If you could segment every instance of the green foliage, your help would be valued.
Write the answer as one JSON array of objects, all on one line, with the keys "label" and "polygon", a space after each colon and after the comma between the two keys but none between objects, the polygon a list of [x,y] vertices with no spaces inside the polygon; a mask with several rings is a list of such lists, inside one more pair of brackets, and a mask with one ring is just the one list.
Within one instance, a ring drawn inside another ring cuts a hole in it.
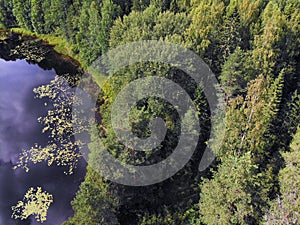
[{"label": "green foliage", "polygon": [[[89,167],[85,180],[72,204],[75,211],[74,217],[69,220],[68,225],[83,224],[201,224],[200,220],[206,224],[295,224],[299,223],[299,202],[298,151],[293,146],[298,146],[299,130],[295,136],[289,152],[289,145],[300,121],[299,112],[300,107],[299,86],[300,9],[299,0],[192,0],[135,0],[131,1],[119,0],[91,0],[83,1],[0,0],[0,27],[20,26],[13,31],[30,35],[38,32],[40,38],[54,45],[59,52],[79,58],[82,65],[86,66],[110,49],[133,41],[144,40],[163,40],[183,45],[198,53],[217,75],[227,95],[226,122],[226,134],[224,140],[218,139],[220,148],[212,148],[218,156],[212,174],[197,172],[198,161],[196,156],[177,175],[162,183],[144,189],[125,187],[111,183],[101,177]],[[185,74],[169,66],[156,63],[141,63],[126,67],[116,73],[105,85],[102,93],[99,97],[101,121],[98,128],[92,131],[90,163],[101,162],[101,150],[95,137],[100,136],[104,145],[112,155],[124,162],[134,164],[145,164],[160,161],[172,152],[172,146],[176,144],[180,125],[177,120],[176,113],[168,103],[156,98],[145,99],[136,104],[130,112],[132,131],[139,137],[146,137],[150,135],[149,122],[156,116],[164,118],[169,132],[161,146],[150,153],[141,154],[123,146],[116,138],[110,123],[110,108],[118,92],[128,83],[138,78],[155,75],[170,79],[180,84],[192,97],[197,109],[202,131],[199,143],[206,143],[210,127],[210,113],[203,91],[192,83]],[[69,167],[68,173],[72,173],[79,156],[73,148],[83,143],[70,142],[73,131],[70,125],[68,103],[61,99],[56,99],[58,93],[52,84],[35,90],[38,95],[54,101],[54,108],[49,111],[48,115],[40,120],[46,131],[57,140],[45,146],[36,145],[21,155],[19,167],[28,168],[29,163],[45,162]],[[198,200],[200,175],[206,177],[200,186],[202,190],[200,203],[195,205]],[[196,155],[205,148],[205,144],[199,144]],[[282,156],[286,165],[282,170]],[[188,118],[192,118],[192,114],[187,112]],[[17,50],[22,52],[23,45]]]},{"label": "green foliage", "polygon": [[253,162],[252,157],[250,153],[245,153],[244,155],[239,157],[235,156],[230,156],[226,158],[218,168],[218,172],[213,172],[213,180],[204,179],[201,185],[200,205],[199,205],[201,217],[200,218],[203,223],[208,225],[223,224],[225,225],[230,224],[249,224],[249,220],[253,219],[254,209],[251,204],[252,198],[259,184],[257,183],[259,176],[257,173],[257,167]]},{"label": "green foliage", "polygon": [[13,13],[16,18],[17,21],[19,26],[23,28],[25,28],[31,31],[33,30],[33,28],[31,22],[31,1],[29,0],[14,0],[12,1],[13,5]]},{"label": "green foliage", "polygon": [[154,225],[158,224],[163,225],[176,225],[176,221],[172,218],[172,214],[171,214],[167,212],[166,215],[155,215],[149,216],[151,215],[144,216],[142,221],[141,221],[140,225]]},{"label": "green foliage", "polygon": [[114,21],[118,16],[120,13],[120,8],[115,4],[109,0],[105,0],[103,1],[103,5],[101,8],[101,15],[100,32],[98,36],[97,44],[101,47],[100,52],[100,53],[104,54],[108,50],[109,44],[110,34],[110,30],[113,25]]},{"label": "green foliage", "polygon": [[0,26],[2,26],[2,28],[8,27],[12,27],[17,25],[17,22],[15,17],[13,14],[13,8],[12,1],[8,0],[0,0]]},{"label": "green foliage", "polygon": [[248,82],[254,79],[256,75],[254,70],[252,68],[251,58],[248,52],[244,52],[238,47],[228,58],[224,65],[223,65],[221,74],[219,78],[223,87],[228,98],[236,95],[243,94],[247,91],[247,86]]},{"label": "green foliage", "polygon": [[[256,191],[246,197],[242,197],[244,200],[248,198],[248,202],[241,203],[242,212],[237,213],[228,211],[228,206],[222,210],[218,210],[217,204],[224,204],[221,202],[231,202],[231,195],[222,197],[226,199],[216,200],[212,209],[217,210],[221,214],[222,221],[217,222],[217,216],[213,217],[213,211],[208,216],[205,207],[202,212],[204,223],[215,224],[250,224],[257,223],[262,219],[263,214],[267,207],[270,195],[276,183],[276,178],[274,175],[278,170],[280,158],[278,156],[280,150],[277,146],[279,134],[275,131],[278,129],[275,122],[280,116],[280,111],[283,99],[284,79],[287,71],[283,70],[279,76],[273,81],[269,78],[265,78],[260,76],[250,83],[246,98],[240,96],[231,100],[227,112],[227,116],[226,135],[218,155],[221,160],[221,164],[217,173],[215,171],[213,179],[209,181],[211,185],[216,183],[222,187],[225,185],[244,184],[238,179],[233,181],[234,178],[223,176],[221,184],[220,177],[226,171],[229,173],[230,167],[226,162],[234,157],[239,162],[242,160],[245,154],[251,153],[251,162],[258,170],[253,170],[253,174],[246,175],[251,182],[244,186],[251,188],[247,191]],[[212,204],[214,192],[211,196],[208,192],[204,194],[211,197],[206,199],[202,197],[201,204],[206,205]],[[215,192],[225,193],[220,188]],[[250,183],[254,183],[258,186],[251,186]],[[243,196],[239,192],[236,196]],[[231,170],[231,175],[235,172]],[[248,166],[244,163],[245,168]],[[207,192],[209,191],[207,185]],[[203,186],[201,189],[203,193]]]},{"label": "green foliage", "polygon": [[110,34],[110,28],[112,27],[114,19],[119,15],[120,11],[119,7],[113,3],[109,0],[105,0],[102,4],[101,8],[97,5],[95,1],[91,2],[84,2],[80,12],[79,21],[79,31],[76,35],[76,42],[80,57],[83,61],[89,64],[102,54],[106,52],[108,48]]},{"label": "green foliage", "polygon": [[84,181],[81,185],[76,197],[72,202],[72,206],[75,212],[74,216],[67,222],[63,225],[96,225],[100,224],[115,225],[119,224],[116,216],[118,207],[119,200],[118,197],[112,194],[110,185],[108,183],[97,171],[97,166],[102,160],[98,160],[101,155],[101,150],[97,144],[96,138],[99,134],[95,127],[92,129],[91,135],[92,141],[89,147],[91,152],[89,156],[89,160],[90,166],[87,167],[87,173]]},{"label": "green foliage", "polygon": [[150,5],[147,9],[142,12],[137,12],[133,11],[129,16],[125,16],[116,20],[114,25],[111,30],[110,47],[115,47],[119,45],[127,43],[131,41],[146,40],[165,40],[179,44],[183,42],[184,37],[182,31],[186,29],[189,23],[189,19],[187,17],[184,13],[180,13],[176,14],[170,11],[160,12],[160,9],[155,7],[154,5]]},{"label": "green foliage", "polygon": [[210,51],[209,47],[214,45],[216,38],[219,34],[219,30],[222,24],[224,12],[225,10],[225,6],[223,2],[218,0],[202,1],[202,0],[198,2],[200,3],[195,4],[191,11],[190,15],[192,19],[192,23],[186,31],[187,42],[187,46],[191,48],[197,52],[201,57],[205,56],[205,53]]},{"label": "green foliage", "polygon": [[[95,2],[93,1],[90,5],[89,9],[88,10],[88,16],[89,18],[86,24],[87,26],[87,34],[84,35],[86,35],[88,39],[89,45],[87,49],[88,50],[87,55],[92,60],[87,60],[90,62],[97,58],[98,54],[101,52],[101,48],[103,43],[100,43],[99,39],[101,36],[101,16],[98,8]],[[107,36],[106,39],[108,39]]]},{"label": "green foliage", "polygon": [[294,138],[290,146],[290,152],[283,152],[283,157],[285,161],[285,167],[281,170],[279,174],[280,190],[281,195],[271,203],[271,207],[268,213],[265,217],[265,225],[275,225],[279,224],[286,225],[294,225],[299,224],[300,220],[300,177],[299,173],[300,169],[300,127],[294,136]]},{"label": "green foliage", "polygon": [[68,29],[66,26],[66,21],[68,9],[68,7],[70,4],[68,0],[67,1],[57,0],[52,0],[49,8],[45,10],[48,12],[46,13],[45,14],[45,22],[46,20],[48,24],[47,25],[48,30],[57,32],[58,33],[65,35],[68,39]]},{"label": "green foliage", "polygon": [[191,8],[191,0],[171,0],[170,5],[170,10],[177,13],[178,12],[189,12]]},{"label": "green foliage", "polygon": [[64,223],[64,225],[96,225],[100,224],[115,225],[119,224],[116,215],[117,202],[115,198],[110,194],[107,183],[105,183],[97,172],[91,172],[89,168],[88,175],[83,183],[82,183],[74,201],[72,203],[73,208],[75,211],[75,216],[71,218],[68,222]]},{"label": "green foliage", "polygon": [[[281,9],[276,2],[270,1],[267,5],[262,14],[261,21],[262,19],[262,32],[255,36],[254,42],[255,48],[253,51],[253,56],[256,60],[257,68],[259,68],[264,74],[279,73],[281,69],[285,66],[287,66],[287,62],[295,60],[296,55],[299,55],[299,53],[296,46],[299,46],[299,26],[294,24],[299,24],[300,19],[299,16],[299,8],[292,8],[291,9],[292,5],[288,4],[286,9]],[[298,30],[298,35],[295,34],[295,30]],[[290,11],[287,16],[286,11]]]},{"label": "green foliage", "polygon": [[227,13],[227,16],[235,15],[233,14],[237,11],[240,19],[241,25],[245,28],[249,27],[252,23],[256,21],[261,9],[263,4],[262,0],[253,1],[249,0],[231,0],[228,5],[226,9]]},{"label": "green foliage", "polygon": [[150,2],[150,0],[132,0],[132,10],[135,11],[143,11],[149,6]]},{"label": "green foliage", "polygon": [[44,19],[43,10],[42,6],[43,2],[42,0],[31,0],[31,18],[32,26],[35,32],[38,33],[44,33],[43,25],[44,23]]}]

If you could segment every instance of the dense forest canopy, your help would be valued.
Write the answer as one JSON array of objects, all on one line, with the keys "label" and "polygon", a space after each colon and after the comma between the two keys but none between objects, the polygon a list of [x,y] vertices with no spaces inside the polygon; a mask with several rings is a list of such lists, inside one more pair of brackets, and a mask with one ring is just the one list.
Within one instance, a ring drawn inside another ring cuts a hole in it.
[{"label": "dense forest canopy", "polygon": [[177,144],[180,127],[179,119],[174,109],[169,103],[158,98],[152,97],[139,102],[132,108],[131,115],[132,129],[137,136],[149,136],[149,121],[158,116],[164,119],[168,129],[166,137],[161,146],[150,154],[141,154],[121,145],[115,135],[110,122],[110,112],[116,94],[125,86],[136,79],[143,77],[156,76],[167,78],[177,83],[189,93],[196,107],[202,129],[196,151],[189,163],[175,175],[164,182],[144,187],[134,187],[117,184],[103,178],[89,165],[86,176],[72,204],[75,214],[64,225],[127,224],[138,224],[142,225],[167,224],[205,224],[209,225],[244,224],[300,224],[300,83],[300,0],[95,0],[54,0],[50,1],[34,0],[0,0],[0,29],[33,34],[38,36],[59,37],[66,41],[70,47],[69,52],[76,56],[85,68],[109,50],[126,43],[141,40],[161,40],[181,45],[194,51],[209,65],[219,81],[226,96],[226,126],[225,137],[210,169],[203,172],[198,172],[198,166],[201,155],[206,146],[211,126],[209,106],[203,91],[182,71],[170,66],[152,62],[138,63],[124,68],[116,73],[109,81],[109,86],[105,86],[99,97],[99,106],[97,110],[101,116],[101,123],[91,131],[90,158],[96,160],[102,150],[96,137],[101,137],[104,145],[115,157],[124,162],[144,164],[156,162],[169,155]]}]

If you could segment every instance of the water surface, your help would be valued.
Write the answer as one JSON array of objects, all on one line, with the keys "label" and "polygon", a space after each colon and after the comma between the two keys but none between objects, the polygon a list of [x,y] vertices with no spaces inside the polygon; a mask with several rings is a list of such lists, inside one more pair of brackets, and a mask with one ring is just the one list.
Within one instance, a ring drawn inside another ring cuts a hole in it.
[{"label": "water surface", "polygon": [[11,61],[5,61],[0,58],[0,225],[33,224],[40,224],[32,217],[24,221],[11,219],[11,206],[16,205],[18,200],[22,200],[23,196],[30,187],[36,187],[40,186],[44,190],[52,194],[55,202],[49,207],[47,221],[42,224],[49,225],[56,225],[60,224],[73,214],[72,209],[69,202],[73,199],[81,181],[83,180],[85,172],[85,162],[81,162],[73,175],[66,175],[62,172],[67,168],[49,167],[45,164],[39,164],[31,166],[29,172],[25,173],[22,169],[14,170],[12,168],[17,161],[19,153],[24,149],[28,149],[35,143],[42,145],[46,145],[48,139],[47,135],[41,133],[42,127],[37,121],[38,117],[46,115],[47,109],[44,104],[46,100],[34,99],[33,88],[49,83],[53,79],[56,74],[54,70],[43,70],[39,66],[30,64],[23,60]]}]

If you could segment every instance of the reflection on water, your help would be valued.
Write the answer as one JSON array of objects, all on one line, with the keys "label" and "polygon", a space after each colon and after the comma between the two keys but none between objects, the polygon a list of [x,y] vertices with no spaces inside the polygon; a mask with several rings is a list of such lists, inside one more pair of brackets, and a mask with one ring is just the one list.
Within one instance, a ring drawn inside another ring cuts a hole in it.
[{"label": "reflection on water", "polygon": [[34,219],[25,221],[15,220],[10,218],[12,213],[11,206],[16,204],[18,200],[22,200],[23,196],[30,187],[35,187],[39,186],[49,193],[53,194],[54,202],[49,208],[47,221],[42,224],[49,225],[56,225],[60,224],[73,214],[70,204],[80,183],[83,179],[85,172],[85,163],[81,162],[73,175],[63,175],[64,168],[49,167],[45,164],[38,164],[31,167],[29,173],[26,173],[20,169],[14,171],[11,166],[17,162],[18,154],[24,149],[30,148],[34,143],[45,144],[48,140],[46,135],[41,133],[42,126],[37,122],[37,118],[46,114],[47,109],[44,105],[44,100],[34,99],[33,88],[49,82],[55,75],[54,70],[46,71],[40,68],[36,65],[30,65],[25,60],[9,61],[0,60],[0,225],[31,224],[39,224]]}]

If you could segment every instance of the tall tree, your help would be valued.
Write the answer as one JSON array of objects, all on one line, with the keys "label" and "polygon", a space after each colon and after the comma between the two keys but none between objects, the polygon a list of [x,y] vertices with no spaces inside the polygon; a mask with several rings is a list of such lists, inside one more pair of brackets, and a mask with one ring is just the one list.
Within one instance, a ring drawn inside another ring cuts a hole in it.
[{"label": "tall tree", "polygon": [[252,67],[252,63],[251,53],[243,51],[240,47],[237,47],[234,53],[230,54],[227,60],[222,67],[222,71],[220,77],[221,83],[224,88],[225,92],[227,96],[227,102],[229,97],[235,96],[239,94],[245,94],[247,90],[247,84],[257,76],[255,71]]},{"label": "tall tree", "polygon": [[38,33],[44,33],[44,23],[43,6],[42,8],[43,1],[41,0],[31,0],[31,20],[32,26],[35,32]]},{"label": "tall tree", "polygon": [[19,26],[28,30],[33,31],[33,28],[31,22],[31,0],[13,0],[13,13],[16,18],[17,21]]},{"label": "tall tree", "polygon": [[[227,122],[225,138],[221,147],[217,154],[221,164],[217,172],[215,172],[212,180],[204,182],[200,204],[200,211],[202,208],[203,222],[211,224],[256,224],[260,222],[268,205],[269,199],[273,194],[274,187],[276,183],[276,179],[275,175],[280,163],[279,150],[277,144],[279,135],[276,132],[277,128],[274,123],[280,115],[280,110],[282,106],[283,96],[285,71],[283,70],[279,77],[274,80],[260,76],[250,83],[247,94],[244,98],[240,96],[231,100],[227,112]],[[233,159],[244,168],[235,170],[231,167]],[[244,176],[232,175],[225,175],[229,173],[238,174],[244,170],[253,172]],[[247,154],[251,154],[248,163],[244,161]],[[222,198],[216,198],[217,193],[222,193]],[[252,181],[247,184],[243,183],[243,179]],[[245,186],[236,187],[237,184]],[[249,199],[246,201],[241,201],[241,199]],[[211,189],[211,184],[215,187]],[[209,206],[209,212],[206,211]]]},{"label": "tall tree", "polygon": [[[88,12],[89,19],[88,22],[88,31],[87,35],[89,39],[89,58],[88,62],[90,63],[91,62],[97,58],[97,56],[100,56],[101,50],[101,45],[99,42],[99,38],[101,34],[101,16],[99,11],[99,7],[97,7],[96,3],[93,1],[90,5]],[[109,38],[105,39],[108,40],[108,39]]]},{"label": "tall tree", "polygon": [[263,29],[262,33],[256,36],[254,41],[255,47],[253,51],[253,55],[256,60],[258,68],[265,74],[280,73],[276,67],[286,59],[286,53],[284,49],[287,49],[286,43],[286,39],[287,21],[286,17],[277,4],[272,1],[270,1],[264,10],[262,16],[262,23]]},{"label": "tall tree", "polygon": [[13,8],[12,1],[6,0],[0,0],[0,26],[8,27],[13,27],[17,25],[17,22],[15,16],[13,14]]},{"label": "tall tree", "polygon": [[171,0],[170,3],[170,10],[176,13],[179,12],[189,12],[191,9],[191,2],[193,1],[189,0]]},{"label": "tall tree", "polygon": [[89,146],[91,152],[89,156],[89,164],[86,175],[85,180],[80,186],[79,190],[76,195],[76,198],[72,202],[72,206],[75,212],[73,217],[69,219],[70,220],[63,225],[94,225],[99,224],[115,225],[119,224],[117,217],[117,210],[119,206],[119,201],[118,197],[112,194],[111,185],[109,185],[108,181],[104,179],[98,171],[98,164],[101,160],[99,158],[101,154],[98,144],[97,139],[99,135],[97,128],[94,126],[91,132],[91,137],[92,141]]},{"label": "tall tree", "polygon": [[89,62],[89,47],[90,43],[89,36],[89,29],[88,31],[89,25],[89,8],[90,6],[87,1],[84,1],[80,11],[79,21],[78,25],[78,29],[79,29],[76,35],[76,46],[79,51],[79,55],[82,60],[86,62]]},{"label": "tall tree", "polygon": [[258,183],[257,183],[259,175],[257,172],[257,167],[253,161],[250,153],[247,153],[242,156],[230,156],[221,162],[223,163],[218,167],[218,172],[214,172],[212,180],[205,179],[201,185],[200,205],[199,206],[201,215],[200,220],[205,224],[210,225],[221,224],[225,225],[236,224],[253,224],[254,207],[251,205],[252,197],[257,189]]},{"label": "tall tree", "polygon": [[67,14],[69,6],[71,5],[71,1],[67,0],[68,1],[58,0],[54,0],[49,3],[45,3],[45,0],[44,2],[45,18],[45,22],[46,30],[49,31],[64,35],[67,38],[69,38],[68,29],[66,25]]},{"label": "tall tree", "polygon": [[143,11],[149,6],[150,2],[150,0],[132,0],[132,10],[135,11]]},{"label": "tall tree", "polygon": [[218,39],[223,22],[223,16],[225,13],[225,6],[223,1],[217,0],[211,0],[207,1],[201,0],[194,4],[192,9],[189,15],[192,19],[192,22],[189,27],[185,32],[186,46],[194,50],[198,54],[209,64],[213,71],[218,71],[218,66],[214,66],[215,59],[218,58],[218,53],[216,53]]},{"label": "tall tree", "polygon": [[97,42],[101,49],[100,54],[105,54],[108,49],[109,45],[110,33],[111,28],[114,24],[114,20],[120,15],[120,7],[115,4],[110,0],[104,0],[101,9],[101,15],[100,32],[97,39]]},{"label": "tall tree", "polygon": [[281,195],[276,199],[272,202],[271,207],[269,211],[265,217],[265,225],[275,225],[279,224],[286,225],[295,225],[300,223],[300,177],[299,173],[300,169],[300,127],[299,127],[290,146],[290,151],[282,153],[285,161],[285,167],[281,170],[279,174],[280,190]]}]

